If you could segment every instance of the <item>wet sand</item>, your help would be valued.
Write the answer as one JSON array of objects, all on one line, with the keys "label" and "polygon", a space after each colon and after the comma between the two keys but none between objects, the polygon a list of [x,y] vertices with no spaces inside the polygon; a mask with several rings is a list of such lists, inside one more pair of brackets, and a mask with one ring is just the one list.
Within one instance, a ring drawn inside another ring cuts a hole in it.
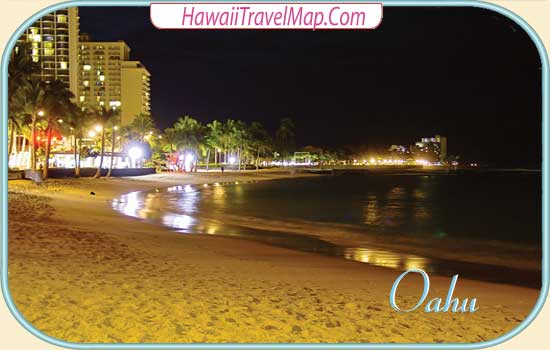
[{"label": "wet sand", "polygon": [[[80,179],[52,180],[40,186],[24,181],[9,181],[9,286],[14,302],[24,317],[38,329],[51,336],[73,342],[455,342],[474,342],[493,339],[516,327],[531,310],[539,294],[538,290],[520,287],[459,279],[454,295],[461,298],[477,298],[478,311],[474,313],[426,313],[420,310],[409,313],[398,313],[389,306],[389,290],[400,272],[347,260],[273,247],[256,242],[212,235],[184,235],[171,232],[167,228],[124,216],[111,209],[110,200],[124,193],[185,184],[271,179],[294,175],[269,171],[237,173],[161,174],[129,179]],[[400,284],[397,301],[404,307],[414,304],[421,293],[421,278],[414,276]],[[431,288],[428,298],[446,297],[450,278],[431,276]]]}]

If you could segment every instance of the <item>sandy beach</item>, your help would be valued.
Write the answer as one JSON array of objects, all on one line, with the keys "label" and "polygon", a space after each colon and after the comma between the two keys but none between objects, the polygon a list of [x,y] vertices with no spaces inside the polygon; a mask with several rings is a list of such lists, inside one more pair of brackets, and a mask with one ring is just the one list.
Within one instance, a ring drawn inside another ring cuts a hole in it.
[{"label": "sandy beach", "polygon": [[[39,186],[24,180],[9,181],[9,286],[14,302],[24,317],[38,329],[53,337],[73,342],[297,342],[476,342],[493,339],[516,327],[530,312],[539,294],[538,290],[508,285],[488,283],[459,278],[455,293],[458,298],[477,298],[478,311],[474,313],[426,313],[419,309],[410,313],[398,313],[389,306],[389,289],[401,272],[342,259],[295,251],[244,240],[212,235],[184,235],[175,233],[164,227],[121,215],[110,207],[110,200],[124,193],[186,184],[273,179],[297,176],[286,172],[261,171],[237,173],[161,174],[132,178],[94,179],[87,178],[51,180]],[[403,307],[415,304],[422,290],[420,276],[412,276],[399,285],[398,300]],[[430,276],[431,286],[428,298],[445,298],[451,278]]]}]

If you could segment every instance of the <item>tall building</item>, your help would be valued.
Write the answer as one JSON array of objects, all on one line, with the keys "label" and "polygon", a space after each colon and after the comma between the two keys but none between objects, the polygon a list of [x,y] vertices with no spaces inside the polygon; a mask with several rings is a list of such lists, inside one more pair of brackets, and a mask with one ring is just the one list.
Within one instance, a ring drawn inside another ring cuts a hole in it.
[{"label": "tall building", "polygon": [[67,9],[59,10],[41,17],[38,21],[32,24],[18,40],[19,43],[26,42],[30,43],[30,53],[33,62],[37,63],[40,69],[37,74],[40,79],[49,82],[55,80],[60,80],[68,84],[70,90],[76,95],[77,91],[78,60],[79,23],[78,10],[77,6]]},{"label": "tall building", "polygon": [[416,147],[416,153],[420,154],[424,153],[433,155],[436,161],[445,162],[447,158],[447,137],[439,135],[435,135],[434,137],[428,138],[422,138],[420,142],[416,142],[415,149]]},{"label": "tall building", "polygon": [[121,87],[122,107],[121,123],[124,125],[131,123],[134,117],[141,113],[150,114],[150,73],[139,61],[127,61],[122,63],[121,72]]},{"label": "tall building", "polygon": [[[80,72],[78,79],[78,101],[86,106],[96,108],[105,106],[107,108],[116,108],[121,107],[122,103],[121,92],[121,63],[129,59],[130,48],[123,41],[111,42],[99,42],[81,41],[79,58]],[[86,38],[85,34],[82,39]]]},{"label": "tall building", "polygon": [[108,42],[101,42],[89,41],[88,35],[82,35],[80,45],[80,53],[79,57],[80,71],[78,79],[78,101],[84,105],[94,108],[100,107],[121,109],[121,124],[126,125],[132,122],[133,118],[140,113],[150,113],[150,88],[149,84],[150,74],[144,66],[138,61],[130,61],[130,49],[124,41]]}]

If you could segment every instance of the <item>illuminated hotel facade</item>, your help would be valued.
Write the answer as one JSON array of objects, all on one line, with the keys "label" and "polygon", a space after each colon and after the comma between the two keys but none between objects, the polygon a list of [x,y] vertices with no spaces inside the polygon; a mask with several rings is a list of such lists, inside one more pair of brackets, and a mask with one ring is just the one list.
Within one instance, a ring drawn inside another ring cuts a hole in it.
[{"label": "illuminated hotel facade", "polygon": [[135,116],[141,113],[150,113],[150,74],[144,66],[138,61],[130,61],[130,49],[124,41],[104,42],[88,41],[88,36],[83,34],[79,48],[80,52],[79,57],[80,70],[78,78],[78,102],[85,106],[94,108],[121,109],[121,124],[126,125],[131,123]]},{"label": "illuminated hotel facade", "polygon": [[435,135],[434,137],[422,138],[420,142],[416,142],[415,146],[416,150],[415,149],[416,153],[422,154],[423,152],[435,155],[437,161],[443,162],[447,160],[447,137],[439,135]]},{"label": "illuminated hotel facade", "polygon": [[37,64],[39,68],[37,75],[42,81],[49,82],[55,80],[59,80],[66,83],[73,94],[77,94],[78,58],[79,25],[78,8],[74,7],[68,9],[58,10],[42,17],[26,29],[24,33],[18,40],[19,43],[29,43],[30,47],[30,54],[33,62]]}]

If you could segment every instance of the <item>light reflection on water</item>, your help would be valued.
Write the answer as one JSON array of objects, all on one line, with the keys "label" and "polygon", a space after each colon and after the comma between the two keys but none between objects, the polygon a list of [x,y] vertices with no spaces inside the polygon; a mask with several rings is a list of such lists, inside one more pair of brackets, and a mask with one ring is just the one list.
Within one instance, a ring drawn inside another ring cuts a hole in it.
[{"label": "light reflection on water", "polygon": [[357,247],[352,248],[344,248],[344,257],[347,259],[367,263],[372,265],[402,270],[406,270],[414,268],[422,269],[429,272],[428,265],[430,260],[421,256],[399,254],[389,251],[383,250],[379,250]]},{"label": "light reflection on water", "polygon": [[[112,202],[112,208],[125,215],[146,220],[164,225],[183,233],[195,233],[227,235],[253,239],[300,250],[340,256],[346,259],[383,267],[402,270],[413,268],[427,269],[429,259],[417,256],[400,254],[385,250],[373,249],[366,247],[342,247],[308,236],[301,236],[285,233],[273,233],[270,237],[256,230],[225,226],[216,222],[197,219],[201,197],[223,206],[227,200],[226,186],[231,185],[237,186],[232,189],[237,201],[242,199],[243,191],[239,182],[228,184],[215,183],[211,186],[204,186],[196,187],[191,185],[173,186],[165,189],[148,192],[132,192],[121,196]],[[376,196],[369,196],[365,209],[365,219],[367,223],[376,221],[380,215]],[[404,189],[396,187],[391,191],[392,195],[398,197],[403,196]],[[175,207],[179,213],[172,212]]]},{"label": "light reflection on water", "polygon": [[[483,224],[476,220],[470,227],[472,190],[457,184],[458,180],[453,178],[454,186],[448,186],[443,180],[415,179],[409,177],[400,179],[392,178],[358,179],[354,182],[347,179],[318,179],[312,184],[294,179],[290,182],[261,183],[253,186],[237,182],[196,185],[182,185],[149,192],[131,192],[112,201],[112,207],[122,214],[167,226],[178,232],[230,236],[254,240],[269,244],[297,250],[335,256],[372,265],[399,270],[418,268],[430,272],[448,275],[461,271],[461,275],[484,280],[530,286],[537,285],[541,276],[527,271],[528,279],[525,271],[511,272],[508,267],[488,266],[430,258],[377,248],[368,244],[352,243],[337,245],[309,235],[295,232],[309,232],[315,234],[319,227],[328,223],[343,223],[351,225],[353,232],[363,229],[367,232],[387,235],[391,242],[391,235],[404,233],[427,240],[451,236]],[[491,196],[479,197],[477,201],[492,200],[483,206],[475,206],[477,211],[497,206],[502,196],[494,189]],[[500,206],[498,213],[525,207],[525,212],[537,213],[529,207],[529,201],[524,200],[521,206]],[[343,239],[352,234],[344,224],[330,231]],[[287,230],[285,224],[298,222],[300,231]],[[499,215],[499,221],[487,220],[483,223],[499,224],[511,215]],[[507,220],[505,225],[513,227],[514,221]],[[488,234],[487,239],[491,239],[491,230],[484,229]],[[521,223],[524,231],[526,226],[524,219]],[[468,186],[473,182],[466,179]],[[461,232],[455,229],[460,226]]]}]

